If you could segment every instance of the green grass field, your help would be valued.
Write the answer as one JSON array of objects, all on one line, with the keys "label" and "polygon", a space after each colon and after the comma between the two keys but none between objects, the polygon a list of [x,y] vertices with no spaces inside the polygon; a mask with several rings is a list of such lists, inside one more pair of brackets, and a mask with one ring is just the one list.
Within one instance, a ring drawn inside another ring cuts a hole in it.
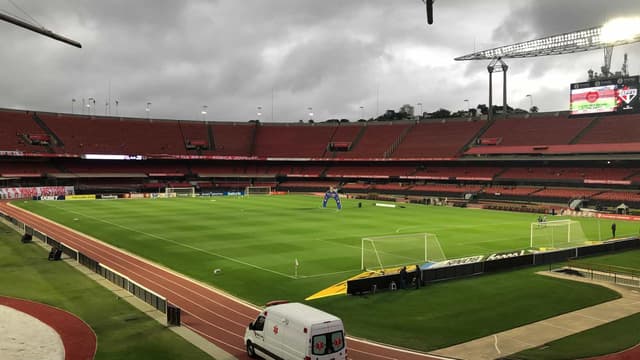
[{"label": "green grass field", "polygon": [[21,244],[19,234],[0,223],[0,291],[0,295],[29,299],[64,309],[78,316],[88,323],[96,333],[98,341],[96,359],[193,359],[210,359],[210,357],[174,333],[87,277],[63,262],[47,262],[47,250],[33,243]]},{"label": "green grass field", "polygon": [[[363,202],[363,208],[357,208],[358,201],[345,201],[343,211],[337,211],[332,206],[322,210],[319,197],[306,196],[236,197],[115,201],[26,201],[18,205],[112,244],[173,268],[192,277],[206,281],[259,305],[276,298],[301,300],[315,292],[361,271],[361,237],[427,232],[436,234],[447,258],[452,258],[529,248],[530,224],[538,216],[529,214],[415,205],[395,209],[375,207],[371,202]],[[581,219],[584,232],[591,239],[598,239],[597,222],[593,219]],[[632,223],[618,223],[618,234],[637,234],[636,225]],[[223,275],[214,277],[212,271],[217,268],[223,269]],[[608,231],[611,222],[602,221],[600,227]],[[298,279],[294,278],[296,258],[299,262]]]},{"label": "green grass field", "polygon": [[[207,282],[258,305],[274,299],[301,300],[315,292],[360,272],[362,237],[393,235],[426,232],[435,233],[447,258],[452,258],[529,248],[530,223],[536,221],[537,215],[483,210],[409,205],[404,208],[380,208],[367,201],[345,200],[342,212],[330,207],[322,210],[320,197],[288,195],[267,197],[123,200],[110,201],[18,202],[20,206],[202,281]],[[350,334],[422,350],[429,350],[454,344],[615,298],[615,293],[599,287],[543,278],[534,274],[534,268],[519,271],[431,285],[420,291],[381,294],[367,297],[335,297],[314,301],[310,304],[343,317]],[[581,219],[583,231],[589,239],[607,238],[611,222]],[[618,235],[638,233],[636,224],[618,222]],[[294,276],[296,258],[299,262],[298,279]],[[217,267],[223,270],[219,276],[212,273]]]}]

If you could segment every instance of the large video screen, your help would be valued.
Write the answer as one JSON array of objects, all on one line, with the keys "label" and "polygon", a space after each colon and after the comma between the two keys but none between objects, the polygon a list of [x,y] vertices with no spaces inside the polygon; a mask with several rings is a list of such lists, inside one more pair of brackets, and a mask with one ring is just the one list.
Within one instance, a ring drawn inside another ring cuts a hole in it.
[{"label": "large video screen", "polygon": [[614,114],[619,114],[633,112],[640,112],[640,103],[638,97],[638,90],[639,76],[622,78],[615,78],[603,80],[595,80],[586,82],[571,84],[570,93],[570,105],[571,115]]}]

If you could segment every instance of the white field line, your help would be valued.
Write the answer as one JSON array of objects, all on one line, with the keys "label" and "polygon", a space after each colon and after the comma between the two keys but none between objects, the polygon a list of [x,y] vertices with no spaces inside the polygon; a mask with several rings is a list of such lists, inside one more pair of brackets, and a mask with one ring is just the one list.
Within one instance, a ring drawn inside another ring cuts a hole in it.
[{"label": "white field line", "polygon": [[[161,284],[151,279],[147,279],[148,282],[164,289],[168,292],[190,303],[206,312],[228,321],[242,328],[247,326],[213,311],[200,303],[193,301],[189,296],[178,293]],[[249,319],[253,319],[255,317],[245,315],[199,293],[185,287],[165,277],[161,276],[160,277],[165,279],[166,281],[193,293],[210,301],[231,311]],[[69,230],[73,233],[72,238],[77,238],[84,242],[85,236],[74,230]],[[91,248],[95,251],[101,251],[102,249],[96,245],[94,245],[90,242],[86,242],[87,247]],[[121,257],[120,260],[134,267],[139,267],[139,266]],[[216,327],[219,327],[199,317],[190,312],[192,316],[196,317],[202,321]],[[144,275],[134,270],[130,269],[131,274],[137,275],[144,278]],[[243,303],[235,299],[229,298],[236,302]],[[141,261],[149,263],[143,259],[138,259]],[[121,251],[120,249],[114,248],[115,251]],[[113,246],[105,244],[108,248]],[[188,280],[188,278],[181,277],[183,278]],[[226,294],[219,294],[224,296]],[[141,269],[145,271],[149,270]]]},{"label": "white field line", "polygon": [[494,335],[494,346],[498,354],[501,354],[501,352],[498,346],[498,339],[497,335]]},{"label": "white field line", "polygon": [[157,235],[145,232],[106,220],[71,210],[49,205],[63,211],[69,212],[117,227],[136,233],[142,234],[150,237],[176,245],[193,250],[210,255],[218,257],[246,266],[251,267],[285,277],[292,279],[296,278],[293,276],[273,270],[265,268],[214,252],[209,251],[193,246],[189,245],[167,238]]}]

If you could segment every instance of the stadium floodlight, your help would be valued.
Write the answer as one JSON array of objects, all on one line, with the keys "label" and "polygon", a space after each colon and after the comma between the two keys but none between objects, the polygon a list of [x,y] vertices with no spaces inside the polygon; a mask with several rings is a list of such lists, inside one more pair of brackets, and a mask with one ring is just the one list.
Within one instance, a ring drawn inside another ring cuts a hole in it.
[{"label": "stadium floodlight", "polygon": [[208,106],[207,105],[203,105],[202,108],[201,113],[203,122],[204,121],[206,121],[207,110]]},{"label": "stadium floodlight", "polygon": [[602,26],[555,35],[533,40],[526,41],[476,52],[455,58],[456,61],[471,60],[491,60],[497,58],[518,58],[565,54],[601,49],[640,41],[640,20],[636,18],[620,18],[613,20]]},{"label": "stadium floodlight", "polygon": [[618,18],[611,20],[603,25],[601,32],[600,39],[603,43],[614,44],[621,41],[627,41],[635,39],[640,39],[640,17],[635,17],[633,18]]}]

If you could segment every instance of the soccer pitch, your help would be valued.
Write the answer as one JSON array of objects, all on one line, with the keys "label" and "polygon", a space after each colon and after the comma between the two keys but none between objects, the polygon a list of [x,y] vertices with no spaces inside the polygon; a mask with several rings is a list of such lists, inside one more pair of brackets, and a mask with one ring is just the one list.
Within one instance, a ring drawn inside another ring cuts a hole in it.
[{"label": "soccer pitch", "polygon": [[[210,283],[240,297],[259,305],[274,299],[301,300],[315,292],[360,272],[361,262],[361,241],[362,237],[393,235],[426,232],[436,234],[446,258],[455,258],[529,248],[530,225],[538,216],[530,214],[407,204],[404,208],[375,207],[374,202],[359,200],[344,200],[342,211],[336,211],[335,206],[321,207],[321,198],[315,196],[289,195],[284,196],[227,197],[129,200],[63,201],[29,201],[16,203],[22,207],[199,280]],[[611,221],[598,221],[594,219],[579,219],[588,240],[609,239]],[[636,224],[618,222],[617,236],[637,234]],[[214,275],[214,269],[222,269],[221,273]]]}]

